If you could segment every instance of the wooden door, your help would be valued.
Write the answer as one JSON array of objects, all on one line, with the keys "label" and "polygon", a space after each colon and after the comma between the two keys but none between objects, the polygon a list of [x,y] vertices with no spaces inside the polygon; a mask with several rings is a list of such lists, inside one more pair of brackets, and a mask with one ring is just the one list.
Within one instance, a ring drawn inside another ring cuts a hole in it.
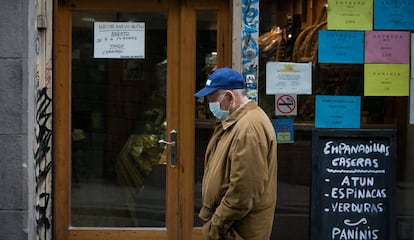
[{"label": "wooden door", "polygon": [[230,66],[231,52],[231,25],[230,2],[217,0],[209,1],[160,0],[154,1],[112,0],[55,0],[54,51],[54,179],[54,231],[56,240],[145,239],[201,239],[197,215],[198,209],[197,170],[201,164],[197,158],[204,150],[195,148],[195,140],[208,139],[207,135],[197,136],[196,126],[201,122],[209,122],[208,116],[199,113],[206,112],[193,95],[200,85],[208,71],[218,66]]}]

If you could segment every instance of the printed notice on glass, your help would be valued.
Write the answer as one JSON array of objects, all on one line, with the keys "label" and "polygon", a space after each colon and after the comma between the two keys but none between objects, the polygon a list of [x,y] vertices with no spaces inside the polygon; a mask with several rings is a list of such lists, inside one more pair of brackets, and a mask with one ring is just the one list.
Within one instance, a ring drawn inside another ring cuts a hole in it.
[{"label": "printed notice on glass", "polygon": [[329,131],[316,129],[312,133],[312,160],[311,235],[311,239],[352,240],[370,239],[385,240],[395,240],[395,171],[396,149],[396,131],[385,129],[341,130]]},{"label": "printed notice on glass", "polygon": [[297,115],[297,95],[295,94],[276,94],[275,97],[275,115],[278,116]]},{"label": "printed notice on glass", "polygon": [[327,25],[329,30],[372,30],[372,24],[373,8],[372,1],[360,0],[347,0],[345,1],[329,1],[328,14],[328,21]]},{"label": "printed notice on glass", "polygon": [[293,119],[289,118],[285,118],[279,119],[278,118],[273,120],[277,141],[278,144],[285,143],[294,143],[294,123]]},{"label": "printed notice on glass", "polygon": [[374,30],[414,30],[414,0],[374,0]]},{"label": "printed notice on glass", "polygon": [[335,96],[317,95],[315,101],[315,128],[360,128],[361,101],[360,96]]},{"label": "printed notice on glass", "polygon": [[406,31],[365,31],[365,63],[397,63],[408,64],[410,60],[410,52],[406,50],[410,48],[410,33]]},{"label": "printed notice on glass", "polygon": [[107,58],[130,59],[145,59],[145,22],[94,22],[94,58]]},{"label": "printed notice on glass", "polygon": [[362,64],[364,60],[364,31],[334,31],[325,30],[319,31],[318,44],[318,63],[328,63],[351,64]]},{"label": "printed notice on glass", "polygon": [[266,67],[266,94],[283,94],[287,93],[294,94],[312,94],[312,62],[306,63],[280,62],[267,62]]},{"label": "printed notice on glass", "polygon": [[364,96],[408,96],[409,92],[409,64],[365,64],[364,69]]}]

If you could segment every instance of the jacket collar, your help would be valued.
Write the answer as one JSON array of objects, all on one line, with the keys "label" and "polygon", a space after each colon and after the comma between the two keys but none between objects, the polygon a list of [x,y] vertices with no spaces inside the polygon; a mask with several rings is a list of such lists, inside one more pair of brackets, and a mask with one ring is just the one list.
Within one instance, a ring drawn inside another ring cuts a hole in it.
[{"label": "jacket collar", "polygon": [[257,107],[257,106],[256,102],[250,100],[250,101],[245,104],[235,111],[236,112],[231,113],[227,119],[221,122],[220,122],[223,128],[223,130],[225,130],[232,126],[234,124],[241,118],[249,111]]}]

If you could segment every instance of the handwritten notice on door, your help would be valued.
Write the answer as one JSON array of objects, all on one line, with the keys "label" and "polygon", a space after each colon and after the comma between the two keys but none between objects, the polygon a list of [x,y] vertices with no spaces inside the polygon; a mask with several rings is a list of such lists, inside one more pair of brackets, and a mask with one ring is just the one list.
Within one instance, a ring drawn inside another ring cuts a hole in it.
[{"label": "handwritten notice on door", "polygon": [[293,94],[312,94],[312,63],[275,62],[267,62],[266,67],[266,94],[284,94],[288,93]]},{"label": "handwritten notice on door", "polygon": [[414,30],[414,1],[410,0],[374,0],[374,30]]},{"label": "handwritten notice on door", "polygon": [[341,131],[335,130],[328,131],[314,130],[312,134],[312,186],[311,239],[353,240],[366,239],[395,239],[395,215],[394,198],[396,147],[395,139],[396,131],[384,129],[374,130],[345,130]]},{"label": "handwritten notice on door", "polygon": [[401,63],[408,64],[410,60],[410,52],[406,50],[410,48],[410,33],[406,31],[365,31],[365,63]]},{"label": "handwritten notice on door", "polygon": [[145,22],[94,22],[94,58],[108,58],[145,59]]},{"label": "handwritten notice on door", "polygon": [[409,92],[409,64],[364,64],[364,96],[408,96]]},{"label": "handwritten notice on door", "polygon": [[364,31],[333,31],[325,30],[323,31],[319,31],[318,44],[318,59],[319,63],[328,63],[351,64],[362,64],[364,60]]},{"label": "handwritten notice on door", "polygon": [[328,14],[328,30],[372,30],[372,24],[373,8],[372,1],[350,0],[345,1],[329,1]]}]

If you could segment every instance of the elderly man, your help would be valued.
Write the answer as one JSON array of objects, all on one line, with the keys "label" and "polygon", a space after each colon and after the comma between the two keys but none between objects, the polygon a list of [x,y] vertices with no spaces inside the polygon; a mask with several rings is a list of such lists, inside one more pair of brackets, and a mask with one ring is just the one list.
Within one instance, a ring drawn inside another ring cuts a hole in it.
[{"label": "elderly man", "polygon": [[207,97],[210,110],[218,120],[212,136],[206,149],[202,187],[202,207],[198,216],[205,222],[202,229],[204,238],[209,240],[218,239],[231,239],[262,240],[269,239],[271,234],[277,195],[277,147],[275,133],[272,123],[266,114],[254,101],[250,101],[246,95],[245,82],[240,73],[229,68],[219,68],[209,75],[204,88],[196,93],[196,97]]}]

